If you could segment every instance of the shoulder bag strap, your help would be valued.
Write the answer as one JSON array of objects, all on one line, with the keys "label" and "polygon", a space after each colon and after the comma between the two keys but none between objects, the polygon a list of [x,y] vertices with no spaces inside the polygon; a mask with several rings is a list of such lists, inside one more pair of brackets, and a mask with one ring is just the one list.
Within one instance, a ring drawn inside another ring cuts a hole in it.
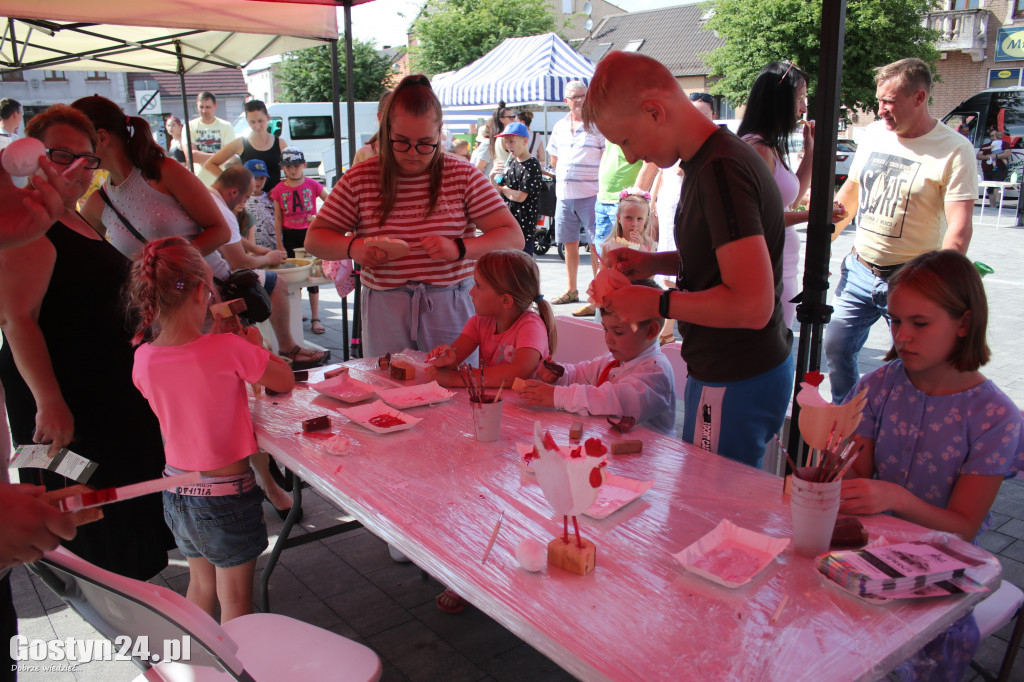
[{"label": "shoulder bag strap", "polygon": [[105,203],[110,207],[126,229],[142,243],[146,245],[147,241],[137,230],[131,223],[113,204],[102,186],[97,189],[97,191]]}]

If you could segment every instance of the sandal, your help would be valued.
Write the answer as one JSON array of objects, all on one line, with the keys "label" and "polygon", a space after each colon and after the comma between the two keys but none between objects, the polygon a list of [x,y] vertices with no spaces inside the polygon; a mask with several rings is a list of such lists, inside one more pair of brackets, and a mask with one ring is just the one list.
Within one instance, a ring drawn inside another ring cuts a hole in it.
[{"label": "sandal", "polygon": [[326,332],[326,328],[324,326],[321,322],[319,318],[312,318],[311,323],[311,329],[314,334],[323,334]]},{"label": "sandal", "polygon": [[551,305],[559,305],[571,303],[575,303],[579,301],[578,290],[569,290],[551,301]]},{"label": "sandal", "polygon": [[450,614],[455,614],[460,613],[466,609],[467,603],[464,599],[451,589],[447,588],[435,598],[438,608],[443,611]]},{"label": "sandal", "polygon": [[293,369],[306,369],[319,366],[325,364],[330,358],[330,351],[314,351],[297,345],[288,351],[279,351],[280,356],[289,360]]}]

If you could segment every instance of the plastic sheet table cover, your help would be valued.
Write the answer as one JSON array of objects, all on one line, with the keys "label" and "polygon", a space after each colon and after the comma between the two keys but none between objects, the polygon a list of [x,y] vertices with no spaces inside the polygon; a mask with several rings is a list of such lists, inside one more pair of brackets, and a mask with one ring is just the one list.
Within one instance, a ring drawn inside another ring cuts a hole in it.
[{"label": "plastic sheet table cover", "polygon": [[[414,562],[577,677],[586,680],[847,680],[879,678],[968,611],[984,594],[869,604],[834,587],[814,570],[813,559],[799,557],[790,547],[748,584],[731,590],[687,572],[671,557],[725,520],[774,537],[792,537],[789,507],[781,479],[644,429],[616,435],[603,418],[584,418],[555,410],[527,406],[516,393],[506,389],[500,439],[490,444],[474,440],[466,390],[456,390],[452,401],[408,410],[424,421],[405,431],[379,436],[348,422],[338,411],[348,406],[300,384],[289,394],[252,398],[258,443],[378,536],[402,550]],[[546,543],[562,532],[562,518],[555,518],[533,476],[519,472],[516,442],[529,442],[537,419],[563,444],[572,421],[585,421],[584,438],[598,436],[607,444],[622,439],[642,439],[642,455],[609,455],[609,472],[655,483],[645,495],[602,521],[580,516],[581,533],[597,545],[596,569],[582,577],[547,565],[539,574],[520,569],[514,551],[521,540],[531,537]],[[927,530],[881,514],[862,518],[873,539],[882,534],[892,540],[920,538]],[[346,455],[329,455],[323,435],[302,434],[300,421],[324,413],[332,417],[332,433],[351,439]],[[383,387],[402,385],[376,369],[376,358],[348,362],[354,378]],[[998,583],[1000,565],[990,554],[950,536],[949,541],[987,562],[974,576],[989,587]],[[500,512],[505,511],[504,522],[486,564],[480,561]],[[771,619],[785,596],[787,601],[775,624]],[[323,378],[321,372],[311,372],[310,384]]]}]

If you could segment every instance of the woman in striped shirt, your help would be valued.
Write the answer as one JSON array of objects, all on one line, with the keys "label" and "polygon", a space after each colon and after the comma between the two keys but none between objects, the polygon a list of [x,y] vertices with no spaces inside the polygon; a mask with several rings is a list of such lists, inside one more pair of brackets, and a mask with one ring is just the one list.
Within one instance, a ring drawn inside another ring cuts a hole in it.
[{"label": "woman in striped shirt", "polygon": [[[456,337],[474,312],[469,293],[475,257],[496,249],[522,249],[523,233],[492,185],[473,165],[440,149],[441,106],[424,75],[412,75],[401,80],[381,115],[379,135],[380,155],[352,168],[335,186],[310,228],[305,243],[308,251],[328,260],[351,258],[361,264],[365,290],[361,301],[363,320],[362,342],[365,355],[372,356],[411,348],[427,351]],[[410,244],[409,254],[393,259],[368,238],[400,239]]]}]

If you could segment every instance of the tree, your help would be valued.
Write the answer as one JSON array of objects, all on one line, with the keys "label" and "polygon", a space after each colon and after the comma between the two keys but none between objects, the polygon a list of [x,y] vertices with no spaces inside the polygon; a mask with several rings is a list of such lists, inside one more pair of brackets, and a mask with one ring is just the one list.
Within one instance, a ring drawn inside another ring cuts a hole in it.
[{"label": "tree", "polygon": [[[281,88],[280,97],[282,102],[323,102],[332,100],[330,46],[322,45],[285,54],[277,75]],[[354,82],[354,101],[377,101],[387,88],[385,82],[393,76],[394,71],[391,59],[379,53],[373,42],[359,41],[353,40]],[[341,101],[348,101],[344,45],[339,44],[339,92]]]},{"label": "tree", "polygon": [[419,45],[412,49],[414,68],[431,75],[460,68],[481,57],[507,38],[529,36],[556,31],[555,22],[544,0],[431,0],[425,7],[413,26]]},{"label": "tree", "polygon": [[[751,84],[764,66],[773,61],[791,60],[809,74],[809,91],[813,92],[820,75],[818,70],[822,0],[712,0],[708,5],[714,12],[706,27],[715,31],[726,41],[724,45],[702,56],[713,76],[723,76],[712,88],[713,93],[723,95],[736,105],[744,103]],[[939,53],[934,46],[938,33],[922,26],[921,17],[935,8],[935,0],[848,0],[841,94],[841,103],[850,109],[873,110],[876,106],[874,68],[906,57],[918,57],[933,65]]]}]

